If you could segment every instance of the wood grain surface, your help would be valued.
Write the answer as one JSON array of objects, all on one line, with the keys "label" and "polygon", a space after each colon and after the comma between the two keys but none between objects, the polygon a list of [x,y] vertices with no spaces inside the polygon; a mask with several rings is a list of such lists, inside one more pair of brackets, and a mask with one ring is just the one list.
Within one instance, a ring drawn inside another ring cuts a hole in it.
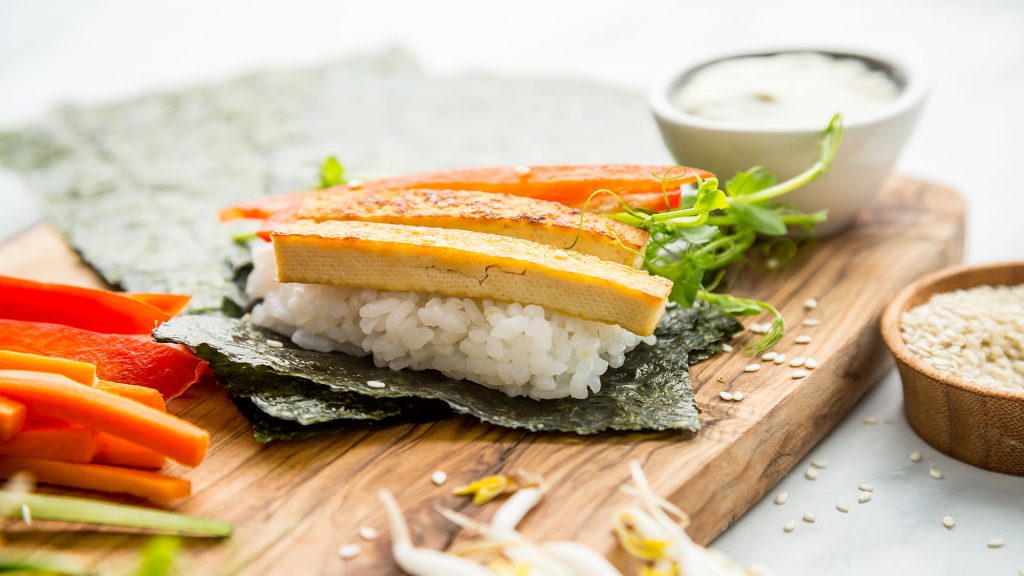
[{"label": "wood grain surface", "polygon": [[[360,426],[326,437],[261,446],[252,440],[247,424],[221,392],[211,386],[196,387],[169,408],[211,431],[214,440],[207,461],[194,470],[171,466],[168,472],[190,478],[195,494],[176,509],[234,522],[236,535],[225,541],[192,541],[186,546],[190,574],[393,574],[386,528],[376,491],[390,488],[406,511],[416,543],[441,549],[454,543],[461,534],[432,509],[440,504],[486,520],[496,506],[478,507],[450,494],[451,487],[485,475],[520,469],[542,474],[553,489],[521,527],[532,538],[578,539],[625,565],[609,530],[609,516],[627,498],[617,490],[628,477],[627,461],[640,461],[655,489],[692,516],[691,536],[706,544],[770,490],[846,413],[893,363],[879,337],[878,322],[883,306],[902,288],[923,274],[961,260],[964,235],[962,202],[953,191],[922,182],[894,176],[850,231],[820,242],[810,258],[773,273],[746,272],[731,292],[772,301],[787,317],[787,336],[775,349],[791,357],[812,356],[821,364],[804,379],[791,379],[793,368],[766,363],[758,373],[742,372],[751,359],[737,351],[694,366],[692,373],[704,427],[694,440],[674,434],[612,434],[584,437],[565,434],[526,433],[483,425],[464,417],[421,425]],[[118,574],[131,568],[144,537],[101,531],[67,530],[68,526],[36,524],[35,528],[10,527],[6,535],[9,550],[60,550],[80,557],[89,564]],[[103,285],[50,228],[38,227],[0,247],[0,273],[87,285]],[[362,544],[362,554],[345,562],[337,554],[339,545],[359,541],[356,531],[363,526],[377,527],[383,537]],[[450,481],[440,489],[429,481],[434,470],[446,470]],[[725,402],[718,397],[721,390],[743,391],[742,402]],[[802,303],[813,296],[821,305],[807,312]],[[822,321],[816,328],[800,325],[807,316]],[[794,344],[795,336],[812,335],[809,345]],[[740,336],[736,342],[738,350],[750,336]]]}]

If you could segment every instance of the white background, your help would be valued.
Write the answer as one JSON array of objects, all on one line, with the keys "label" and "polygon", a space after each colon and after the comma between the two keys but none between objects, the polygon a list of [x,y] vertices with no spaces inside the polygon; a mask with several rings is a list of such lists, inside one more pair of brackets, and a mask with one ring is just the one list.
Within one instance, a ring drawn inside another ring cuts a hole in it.
[{"label": "white background", "polygon": [[[666,69],[710,51],[791,44],[862,47],[894,51],[929,67],[934,91],[918,130],[903,156],[899,171],[955,187],[964,193],[969,204],[968,261],[1024,259],[1024,1],[807,1],[705,0],[701,2],[640,1],[609,3],[558,0],[503,2],[468,1],[251,2],[96,2],[9,0],[0,3],[0,129],[24,124],[61,101],[98,102],[159,88],[182,86],[264,68],[316,63],[396,44],[408,49],[431,71],[442,74],[476,70],[597,78],[640,90]],[[782,574],[1017,574],[1024,566],[1024,480],[982,471],[934,454],[909,430],[902,416],[898,379],[892,374],[812,454],[830,463],[815,483],[802,478],[806,462],[778,488],[791,494],[785,507],[763,501],[715,543],[742,562],[759,562]],[[13,176],[0,172],[0,241],[37,220],[37,213]],[[858,482],[870,482],[877,488],[872,503],[856,505]],[[926,473],[930,461],[945,471],[945,481],[931,480]],[[1003,550],[988,550],[984,543],[995,536],[1008,540]],[[914,466],[905,455],[916,448],[926,453],[925,461]],[[958,525],[951,532],[940,525],[943,514],[955,515]],[[798,519],[797,532],[785,535],[780,527],[789,518]],[[819,517],[813,526],[798,520],[808,510]],[[871,427],[861,422],[867,414],[883,421]],[[852,510],[844,516],[834,509],[839,500]]]}]

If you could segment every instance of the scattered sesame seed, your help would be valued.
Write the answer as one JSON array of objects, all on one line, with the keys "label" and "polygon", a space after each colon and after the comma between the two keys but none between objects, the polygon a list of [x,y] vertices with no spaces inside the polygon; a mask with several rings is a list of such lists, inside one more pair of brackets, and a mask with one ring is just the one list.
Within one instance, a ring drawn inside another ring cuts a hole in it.
[{"label": "scattered sesame seed", "polygon": [[442,485],[447,481],[448,475],[442,470],[436,470],[431,476],[431,482],[438,486]]},{"label": "scattered sesame seed", "polygon": [[747,373],[759,371],[761,367],[761,365],[757,363],[751,363],[753,364],[749,364],[744,368],[744,372],[749,372]]},{"label": "scattered sesame seed", "polygon": [[796,357],[789,362],[790,367],[800,367],[804,365],[807,360],[803,357]]},{"label": "scattered sesame seed", "polygon": [[278,348],[283,348],[284,344],[281,342],[276,340],[272,340],[268,339],[266,342],[267,346],[271,348],[280,349]]},{"label": "scattered sesame seed", "polygon": [[934,479],[939,480],[943,478],[944,476],[941,470],[930,466],[929,471],[929,475]]},{"label": "scattered sesame seed", "polygon": [[805,309],[812,310],[818,307],[818,301],[813,298],[807,298],[803,304]]},{"label": "scattered sesame seed", "polygon": [[775,497],[774,502],[777,505],[781,505],[785,504],[788,499],[788,492],[781,492]]},{"label": "scattered sesame seed", "polygon": [[801,379],[807,376],[808,372],[804,370],[800,369],[796,369],[798,370],[794,370],[791,376],[794,379]]},{"label": "scattered sesame seed", "polygon": [[823,469],[827,468],[827,461],[819,459],[811,459],[811,465],[816,468]]},{"label": "scattered sesame seed", "polygon": [[872,498],[872,494],[869,492],[861,492],[858,498],[858,503],[865,503],[870,502]]},{"label": "scattered sesame seed", "polygon": [[911,461],[916,463],[921,461],[922,460],[922,456],[921,452],[917,451],[913,451],[909,454],[909,458]]},{"label": "scattered sesame seed", "polygon": [[771,324],[766,324],[752,323],[749,328],[752,333],[759,334],[764,334],[768,333],[771,327]]},{"label": "scattered sesame seed", "polygon": [[807,344],[812,342],[813,337],[809,335],[800,335],[795,338],[794,341],[797,344]]},{"label": "scattered sesame seed", "polygon": [[795,529],[796,524],[794,520],[787,520],[783,526],[783,530],[788,533],[793,532]]},{"label": "scattered sesame seed", "polygon": [[807,318],[802,321],[802,325],[809,327],[815,327],[820,325],[820,320],[813,318]]},{"label": "scattered sesame seed", "polygon": [[22,504],[21,511],[22,519],[26,526],[32,527],[32,516],[31,511],[28,504]]},{"label": "scattered sesame seed", "polygon": [[1005,545],[1005,540],[1002,538],[993,538],[987,542],[987,547],[992,549],[996,549],[1001,548]]},{"label": "scattered sesame seed", "polygon": [[841,512],[844,513],[848,513],[849,509],[847,505],[843,503],[837,503],[836,505],[836,509]]},{"label": "scattered sesame seed", "polygon": [[879,423],[879,421],[877,417],[870,416],[863,419],[863,423],[867,425],[875,425]]},{"label": "scattered sesame seed", "polygon": [[386,384],[383,382],[374,380],[370,380],[365,383],[368,387],[376,389],[381,389],[386,387]]},{"label": "scattered sesame seed", "polygon": [[520,176],[524,176],[530,174],[532,170],[529,166],[519,165],[514,167],[515,173]]},{"label": "scattered sesame seed", "polygon": [[346,560],[351,559],[357,556],[361,551],[361,546],[356,543],[342,545],[338,550],[338,553],[341,558]]},{"label": "scattered sesame seed", "polygon": [[955,525],[955,519],[951,516],[948,515],[943,517],[942,522],[943,526],[948,529],[953,529]]},{"label": "scattered sesame seed", "polygon": [[717,376],[716,379],[717,382],[723,383],[725,382],[725,378],[721,376]]},{"label": "scattered sesame seed", "polygon": [[360,188],[364,183],[364,179],[351,179],[346,183],[349,188]]},{"label": "scattered sesame seed", "polygon": [[787,358],[785,354],[780,354],[772,361],[777,365],[781,365],[785,363]]},{"label": "scattered sesame seed", "polygon": [[373,528],[368,526],[364,526],[359,529],[358,533],[361,539],[368,541],[371,541],[377,538],[379,534],[377,530]]},{"label": "scattered sesame seed", "polygon": [[774,351],[769,351],[771,352],[767,352],[762,355],[762,360],[767,361],[773,361],[779,355],[778,353]]},{"label": "scattered sesame seed", "polygon": [[733,393],[733,400],[739,402],[737,401],[742,401],[745,396],[743,392],[739,391]]},{"label": "scattered sesame seed", "polygon": [[720,398],[725,401],[731,401],[735,398],[731,392],[722,390],[719,394]]},{"label": "scattered sesame seed", "polygon": [[726,343],[727,344],[722,344],[722,351],[726,353],[734,352],[732,351],[734,350],[732,346]]},{"label": "scattered sesame seed", "polygon": [[859,483],[858,486],[859,490],[863,492],[873,492],[874,490],[872,485],[864,483]]},{"label": "scattered sesame seed", "polygon": [[814,514],[810,513],[805,513],[803,516],[803,521],[808,523],[812,523],[816,522],[816,518]]},{"label": "scattered sesame seed", "polygon": [[805,477],[809,480],[816,480],[818,477],[818,472],[813,468],[808,468],[805,472]]},{"label": "scattered sesame seed", "polygon": [[816,369],[819,365],[818,361],[813,358],[807,358],[803,366],[810,370]]}]

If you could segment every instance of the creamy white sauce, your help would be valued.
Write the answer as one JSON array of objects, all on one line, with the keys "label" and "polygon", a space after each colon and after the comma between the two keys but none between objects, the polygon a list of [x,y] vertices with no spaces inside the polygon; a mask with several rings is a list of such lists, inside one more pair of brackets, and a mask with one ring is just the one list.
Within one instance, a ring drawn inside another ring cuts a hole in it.
[{"label": "creamy white sauce", "polygon": [[886,73],[869,68],[862,60],[851,58],[838,58],[823,54],[807,52],[730,59],[708,65],[694,73],[672,96],[673,104],[689,114],[715,120],[753,124],[787,125],[811,123],[824,126],[834,113],[841,113],[848,119],[877,111],[898,96],[899,87]]}]

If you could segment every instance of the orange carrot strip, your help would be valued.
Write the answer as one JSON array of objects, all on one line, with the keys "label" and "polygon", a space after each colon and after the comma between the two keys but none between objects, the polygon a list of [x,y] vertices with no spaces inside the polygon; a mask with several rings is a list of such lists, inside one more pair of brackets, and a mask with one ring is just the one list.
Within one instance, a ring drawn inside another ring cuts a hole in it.
[{"label": "orange carrot strip", "polygon": [[8,440],[16,434],[21,428],[25,421],[27,412],[25,406],[18,402],[5,397],[0,396],[0,440]]},{"label": "orange carrot strip", "polygon": [[96,438],[97,448],[92,460],[93,462],[114,465],[150,469],[159,469],[163,467],[166,457],[159,453],[124,439],[104,433],[98,433]]},{"label": "orange carrot strip", "polygon": [[0,456],[17,456],[61,461],[86,463],[92,460],[97,449],[96,434],[88,428],[68,426],[39,428],[26,426],[11,438],[0,443]]},{"label": "orange carrot strip", "polygon": [[61,374],[75,381],[92,386],[96,381],[96,365],[62,358],[58,358],[7,350],[0,350],[0,369],[23,370]]},{"label": "orange carrot strip", "polygon": [[0,457],[0,477],[8,478],[19,472],[26,472],[32,474],[37,482],[107,492],[129,494],[161,503],[173,501],[190,496],[191,488],[188,480],[166,476],[157,473],[97,464],[70,463],[30,458],[12,457]]},{"label": "orange carrot strip", "polygon": [[191,296],[185,295],[154,293],[134,293],[128,292],[123,295],[135,300],[142,302],[160,310],[170,316],[175,316],[181,312],[188,304],[191,300]]},{"label": "orange carrot strip", "polygon": [[[601,164],[597,165],[563,165],[520,167],[490,167],[447,170],[419,173],[364,182],[358,187],[339,187],[339,189],[376,190],[404,190],[417,188],[467,190],[505,193],[559,202],[577,208],[581,207],[594,191],[607,189],[621,196],[630,206],[658,210],[678,207],[680,199],[680,185],[694,183],[698,176],[704,180],[714,175],[703,170],[678,166],[653,165]],[[304,197],[302,191],[288,194],[266,197],[228,207],[220,212],[220,219],[224,221],[242,218],[264,219],[298,211]],[[609,196],[598,196],[590,206],[595,212],[618,211],[620,204]],[[666,195],[669,203],[666,207]]]},{"label": "orange carrot strip", "polygon": [[178,462],[190,466],[197,466],[204,458],[210,439],[208,432],[182,419],[99,389],[85,386],[59,375],[24,371],[0,370],[0,394],[25,405],[29,411],[58,418],[127,439],[165,455]]},{"label": "orange carrot strip", "polygon": [[135,401],[162,412],[166,412],[166,407],[162,396],[157,390],[141,386],[99,380],[94,387],[101,390]]}]

